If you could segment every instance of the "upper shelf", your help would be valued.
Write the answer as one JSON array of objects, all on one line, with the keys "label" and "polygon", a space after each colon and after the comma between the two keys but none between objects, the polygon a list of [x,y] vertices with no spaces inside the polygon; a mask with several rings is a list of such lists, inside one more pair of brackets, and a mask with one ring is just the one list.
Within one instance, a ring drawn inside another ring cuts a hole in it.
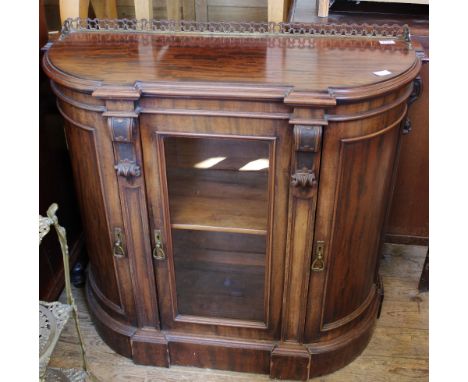
[{"label": "upper shelf", "polygon": [[68,26],[62,38],[54,43],[44,59],[46,69],[53,79],[69,77],[82,81],[91,81],[90,86],[132,86],[136,84],[174,84],[186,86],[192,84],[208,83],[213,84],[248,85],[283,88],[283,97],[290,91],[328,93],[333,88],[349,92],[349,88],[366,87],[384,82],[390,82],[408,72],[408,81],[414,77],[413,73],[418,61],[413,47],[407,40],[407,30],[400,26],[383,26],[331,24],[246,24],[224,23],[206,24],[194,23],[195,27],[187,26],[181,29],[180,22],[173,24],[156,21],[146,24],[123,22],[113,29],[94,21],[91,28],[104,27],[103,31],[86,29],[85,21],[76,22],[75,28]]},{"label": "upper shelf", "polygon": [[172,171],[168,177],[169,198],[171,227],[177,229],[211,231],[220,232],[243,233],[257,235],[263,235],[267,234],[268,214],[268,196],[267,191],[268,173],[264,171],[256,171],[238,172],[226,170],[194,170],[184,169],[177,171]]}]

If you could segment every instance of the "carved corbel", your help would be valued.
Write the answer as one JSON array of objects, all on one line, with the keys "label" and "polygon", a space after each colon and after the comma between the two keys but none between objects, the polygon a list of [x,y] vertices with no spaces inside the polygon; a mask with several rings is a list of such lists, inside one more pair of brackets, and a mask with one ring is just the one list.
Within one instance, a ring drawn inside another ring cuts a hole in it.
[{"label": "carved corbel", "polygon": [[[407,102],[408,110],[414,102],[419,98],[422,92],[422,80],[420,76],[417,76],[413,81],[413,88],[412,92],[409,97]],[[412,129],[411,121],[409,117],[410,116],[407,116],[404,123],[402,132],[404,133],[402,134],[408,134]]]},{"label": "carved corbel", "polygon": [[140,167],[137,163],[134,142],[135,137],[134,128],[135,121],[134,118],[128,117],[111,117],[108,118],[108,123],[114,145],[114,150],[117,163],[114,167],[118,176],[124,177],[128,180],[134,177],[137,177],[141,175],[141,171]]},{"label": "carved corbel", "polygon": [[295,170],[291,177],[291,184],[293,187],[293,192],[294,196],[302,198],[310,198],[312,195],[312,190],[317,184],[316,174],[314,166],[315,162],[314,157],[315,153],[319,152],[321,140],[322,126],[313,126],[295,125],[294,130],[294,148],[296,152],[295,159]]}]

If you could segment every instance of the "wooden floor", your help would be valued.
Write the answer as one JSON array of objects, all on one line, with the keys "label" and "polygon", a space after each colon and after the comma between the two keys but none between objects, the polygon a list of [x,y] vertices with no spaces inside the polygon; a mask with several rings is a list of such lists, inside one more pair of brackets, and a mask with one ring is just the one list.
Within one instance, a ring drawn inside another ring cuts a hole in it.
[{"label": "wooden floor", "polygon": [[[429,297],[428,293],[418,293],[417,287],[426,252],[426,247],[394,245],[386,245],[381,266],[381,273],[384,282],[385,296],[382,313],[371,341],[362,355],[346,367],[332,374],[314,379],[314,381],[333,382],[344,382],[367,381],[371,382],[390,381],[404,382],[409,381],[427,381],[429,372],[428,351],[428,325]],[[97,381],[108,382],[199,382],[229,382],[240,381],[245,382],[268,381],[269,377],[265,375],[250,374],[183,367],[160,368],[136,365],[130,360],[115,353],[98,336],[90,319],[82,290],[75,289],[74,293],[80,314],[80,322],[86,348],[89,368]],[[49,367],[79,368],[81,364],[77,339],[73,321],[71,319],[65,328],[52,356]]]}]

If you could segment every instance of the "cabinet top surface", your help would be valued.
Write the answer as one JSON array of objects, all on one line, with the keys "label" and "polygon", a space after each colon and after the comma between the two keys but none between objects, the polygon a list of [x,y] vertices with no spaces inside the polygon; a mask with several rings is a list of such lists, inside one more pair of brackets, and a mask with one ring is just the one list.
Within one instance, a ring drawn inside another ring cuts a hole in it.
[{"label": "cabinet top surface", "polygon": [[48,72],[54,80],[54,73],[81,81],[87,81],[97,87],[105,85],[133,85],[137,83],[166,83],[184,84],[203,83],[286,87],[301,92],[330,92],[330,89],[346,90],[379,85],[393,81],[414,69],[418,61],[413,47],[401,38],[375,37],[292,36],[270,34],[245,36],[231,35],[132,33],[102,31],[98,32],[75,31],[67,34],[53,44],[46,55],[52,69]]}]

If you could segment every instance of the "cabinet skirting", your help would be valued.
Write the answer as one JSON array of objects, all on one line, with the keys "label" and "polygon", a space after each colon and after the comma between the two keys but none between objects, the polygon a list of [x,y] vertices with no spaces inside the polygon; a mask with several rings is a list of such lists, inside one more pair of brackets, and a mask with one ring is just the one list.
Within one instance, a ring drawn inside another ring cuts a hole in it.
[{"label": "cabinet skirting", "polygon": [[[173,365],[220,369],[254,373],[269,374],[272,366],[272,353],[274,349],[281,345],[281,341],[261,341],[250,339],[237,339],[218,337],[212,337],[183,334],[175,331],[150,329],[140,330],[136,327],[120,321],[111,316],[97,303],[94,289],[90,287],[89,273],[86,291],[90,312],[98,332],[107,344],[122,355],[132,358],[138,364],[166,367]],[[331,340],[309,343],[301,345],[308,353],[313,367],[307,370],[308,379],[333,372],[347,364],[357,357],[366,347],[372,335],[380,302],[380,295],[375,290],[370,300],[369,309],[364,309],[361,315],[355,318],[359,323],[347,332]],[[295,368],[303,366],[300,354],[296,358],[292,352],[292,362],[297,364]],[[330,359],[341,359],[339,364],[330,363]],[[290,375],[289,378],[296,378],[296,375]],[[305,369],[299,373],[307,373]]]}]

